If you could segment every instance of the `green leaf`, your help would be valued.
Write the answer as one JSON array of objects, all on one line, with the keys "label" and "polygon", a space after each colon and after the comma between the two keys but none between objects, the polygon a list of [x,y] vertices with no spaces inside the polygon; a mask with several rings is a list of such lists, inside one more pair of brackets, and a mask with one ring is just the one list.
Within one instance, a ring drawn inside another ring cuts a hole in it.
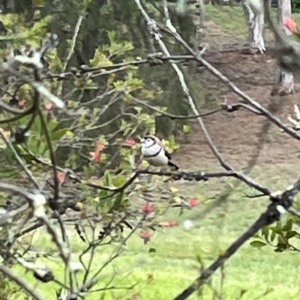
[{"label": "green leaf", "polygon": [[203,264],[203,261],[201,255],[198,253],[196,253],[196,258],[197,262],[201,265]]},{"label": "green leaf", "polygon": [[297,235],[299,234],[295,231],[290,231],[286,233],[288,234],[285,235],[285,237],[287,240],[296,236]]},{"label": "green leaf", "polygon": [[111,186],[112,184],[112,179],[110,173],[109,169],[108,171],[107,169],[104,174],[105,185],[107,186]]},{"label": "green leaf", "polygon": [[183,125],[183,132],[185,133],[189,133],[191,129],[191,126],[189,125]]},{"label": "green leaf", "polygon": [[267,244],[261,241],[254,241],[249,244],[254,247],[259,248],[266,246]]},{"label": "green leaf", "polygon": [[94,58],[90,60],[91,65],[95,67],[100,66],[108,66],[113,64],[106,56],[104,53],[103,54],[99,48],[95,50]]},{"label": "green leaf", "polygon": [[285,231],[291,231],[292,229],[293,224],[293,220],[290,218],[287,222],[283,227],[282,230]]},{"label": "green leaf", "polygon": [[[32,125],[31,126],[30,130],[37,133],[41,134],[42,133],[42,129],[41,122],[39,117],[36,117]],[[24,121],[27,123],[29,120],[28,116],[27,118],[24,118]]]},{"label": "green leaf", "polygon": [[67,132],[69,131],[69,128],[63,128],[58,130],[57,130],[51,133],[51,136],[52,140],[58,140],[62,138],[66,133]]},{"label": "green leaf", "polygon": [[271,231],[267,225],[266,227],[262,228],[261,233],[264,238],[268,241],[269,236],[269,232]]},{"label": "green leaf", "polygon": [[55,131],[57,128],[59,124],[60,123],[55,120],[51,120],[48,124],[48,130],[51,132]]},{"label": "green leaf", "polygon": [[276,236],[276,232],[272,230],[272,232],[270,238],[271,242],[273,242]]},{"label": "green leaf", "polygon": [[277,242],[279,243],[275,246],[279,249],[285,250],[289,247],[288,246],[287,244],[282,242]]},{"label": "green leaf", "polygon": [[126,181],[126,177],[123,175],[118,175],[114,177],[112,181],[114,186],[117,187],[122,186]]},{"label": "green leaf", "polygon": [[280,234],[282,231],[282,226],[280,222],[277,222],[275,226],[271,227],[270,229],[275,231],[276,233]]}]

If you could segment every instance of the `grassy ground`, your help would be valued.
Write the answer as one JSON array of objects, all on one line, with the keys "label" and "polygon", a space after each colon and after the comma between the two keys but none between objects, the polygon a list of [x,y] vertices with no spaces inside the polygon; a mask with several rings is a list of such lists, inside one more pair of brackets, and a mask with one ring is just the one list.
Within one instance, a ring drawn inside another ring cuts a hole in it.
[{"label": "grassy ground", "polygon": [[[220,7],[211,5],[207,5],[205,9],[205,32],[207,40],[211,42],[210,44],[215,45],[213,44],[219,45],[223,43],[240,42],[245,42],[245,36],[247,35],[248,29],[247,23],[243,13],[243,10],[241,6],[224,6]],[[299,26],[300,22],[300,14],[298,13],[291,16],[296,21]],[[266,30],[266,40],[274,39],[269,30]],[[275,21],[277,17],[277,10],[272,8],[271,13]],[[222,42],[220,42],[219,36],[222,36]]]},{"label": "grassy ground", "polygon": [[[193,219],[195,226],[188,231],[181,226],[158,231],[147,245],[136,235],[129,241],[122,256],[114,261],[111,266],[103,271],[99,286],[103,288],[114,274],[118,274],[118,280],[112,284],[119,287],[139,283],[132,291],[114,291],[107,292],[105,299],[139,299],[154,300],[172,299],[198,276],[200,265],[195,256],[202,256],[205,267],[228,247],[230,243],[252,223],[266,207],[267,201],[263,199],[247,199],[242,192],[251,192],[251,190],[242,185],[231,193],[229,197],[209,212],[203,213],[232,181],[218,180],[213,180],[206,183],[180,183],[179,187],[189,195],[199,197],[202,201],[198,207],[180,216],[174,210],[168,217],[180,220]],[[222,273],[218,272],[214,275],[211,282],[203,290],[201,295],[194,295],[189,299],[239,299],[252,300],[266,294],[263,299],[272,300],[290,299],[299,300],[300,284],[299,273],[300,269],[299,260],[299,253],[288,252],[279,254],[266,247],[259,250],[250,246],[248,242],[239,252],[227,262]],[[225,39],[227,33],[231,40],[226,43],[244,41],[247,28],[241,8],[207,6],[207,31],[216,32]],[[253,175],[274,190],[285,187],[290,183],[290,179],[298,171],[292,166],[278,163],[271,166],[267,164],[259,166],[253,170]],[[95,261],[93,268],[101,266],[109,257],[114,247],[103,247],[97,250]],[[51,250],[51,242],[45,237],[45,233],[40,231],[34,244],[40,249]],[[63,278],[64,274],[57,259],[43,259],[54,271],[57,278]],[[42,290],[46,299],[54,299],[53,283],[40,284],[36,287]],[[73,246],[73,254],[80,253],[84,245],[76,235],[70,234]],[[31,274],[26,273],[19,267],[17,272],[33,284],[34,280]],[[98,292],[90,295],[87,299],[102,299]],[[194,157],[194,168],[201,164],[201,158]],[[156,248],[156,253],[149,253],[149,248]],[[294,15],[295,20],[300,20],[299,15]]]},{"label": "grassy ground", "polygon": [[[180,220],[189,219],[194,221],[195,227],[187,231],[181,226],[168,229],[163,229],[155,234],[153,238],[147,245],[143,245],[143,241],[136,235],[129,241],[121,257],[112,262],[111,266],[105,269],[102,273],[99,287],[103,288],[115,274],[119,274],[116,280],[110,285],[119,286],[127,286],[137,283],[139,284],[131,291],[123,291],[107,292],[105,299],[171,299],[196,278],[199,273],[200,265],[195,256],[200,255],[206,266],[228,247],[228,245],[252,223],[263,210],[267,202],[261,199],[248,199],[242,196],[243,187],[238,188],[225,202],[204,215],[202,211],[214,202],[205,200],[211,192],[214,181],[209,184],[200,183],[196,186],[188,188],[192,195],[196,195],[203,200],[201,205],[179,217],[176,211],[172,211],[168,217]],[[290,252],[279,254],[266,247],[260,250],[252,247],[247,243],[226,265],[222,272],[217,272],[210,283],[202,290],[202,297],[196,294],[189,299],[239,299],[244,292],[243,299],[255,299],[267,292],[264,299],[274,300],[285,299],[299,299],[299,254]],[[114,247],[103,247],[98,248],[94,261],[93,268],[95,270],[109,259]],[[41,259],[54,271],[57,278],[63,279],[64,274],[58,259],[52,258],[50,259]],[[51,251],[51,242],[45,238],[45,232],[39,232],[35,242],[36,247]],[[37,287],[43,291],[46,299],[53,299],[54,291],[52,283],[46,285],[41,283]],[[70,233],[73,246],[73,253],[80,253],[84,246],[77,236]],[[33,283],[33,277],[29,274],[24,274],[24,270],[18,269],[19,274],[26,277]],[[99,293],[93,293],[87,299],[100,299]],[[150,248],[156,248],[156,253],[148,253]]]}]

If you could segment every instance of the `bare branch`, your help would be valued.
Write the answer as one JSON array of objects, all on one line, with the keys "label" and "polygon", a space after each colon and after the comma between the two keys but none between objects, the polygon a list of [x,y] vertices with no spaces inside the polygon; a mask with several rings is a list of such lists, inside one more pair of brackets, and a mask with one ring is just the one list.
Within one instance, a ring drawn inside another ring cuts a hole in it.
[{"label": "bare branch", "polygon": [[18,72],[13,69],[8,62],[6,62],[1,64],[0,69],[1,67],[2,71],[7,72],[13,75],[32,86],[35,90],[45,97],[50,101],[56,106],[61,109],[65,109],[65,105],[63,101],[54,95],[42,85],[39,83],[35,81],[33,81],[29,79],[25,76]]},{"label": "bare branch", "polygon": [[14,185],[1,182],[0,183],[0,190],[6,191],[14,194],[18,194],[24,197],[28,200],[30,201],[34,201],[36,196],[28,192],[23,188],[22,187],[18,187]]},{"label": "bare branch", "polygon": [[273,123],[294,138],[300,141],[300,135],[296,131],[291,128],[286,126],[279,118],[275,116],[268,110],[261,105],[241,90],[223,74],[208,62],[202,57],[198,55],[182,38],[177,32],[170,32],[175,39],[180,43],[194,56],[196,61],[200,62],[207,70],[218,78],[236,94],[242,98],[254,108],[269,119]]},{"label": "bare branch", "polygon": [[236,103],[228,104],[227,101],[226,101],[220,105],[220,108],[204,113],[195,115],[186,115],[188,116],[180,115],[176,115],[165,112],[164,112],[149,104],[145,101],[138,100],[138,99],[132,96],[130,96],[134,101],[146,107],[147,107],[160,114],[160,116],[164,116],[168,117],[173,120],[180,119],[194,119],[196,118],[209,116],[217,113],[224,110],[225,111],[229,112],[229,113],[237,111],[241,108],[243,108],[257,115],[263,115],[262,113],[254,109],[250,106],[246,104],[242,103]]},{"label": "bare branch", "polygon": [[270,199],[271,203],[269,205],[267,209],[248,229],[225,250],[224,254],[219,256],[209,267],[203,270],[198,278],[190,285],[177,296],[173,300],[182,300],[186,299],[202,286],[213,273],[222,266],[223,266],[226,261],[250,238],[262,228],[275,222],[279,220],[282,214],[287,211],[296,212],[292,207],[293,202],[296,195],[300,190],[300,177],[294,184],[290,186],[282,193],[279,192],[271,194]]},{"label": "bare branch", "polygon": [[[135,0],[136,4],[143,15],[148,25],[149,33],[153,36],[160,46],[165,55],[169,56],[170,54],[168,50],[162,40],[156,22],[150,18],[142,6],[140,0]],[[202,130],[210,148],[216,157],[223,168],[228,171],[234,171],[233,167],[225,161],[218,149],[215,145],[201,117],[198,117],[197,120]],[[188,88],[183,74],[177,65],[173,63],[170,63],[177,75],[183,90],[183,91],[187,98],[190,106],[195,115],[200,115],[200,114],[196,106],[195,102],[191,96]],[[186,48],[188,47],[189,51],[194,55],[197,60],[200,59],[200,56],[195,54],[191,48],[182,40],[181,36],[177,33],[176,29],[172,24],[170,19],[167,19],[166,23],[168,27],[177,40],[183,43]],[[256,189],[259,185],[256,184],[252,185],[254,183],[252,179],[240,172],[236,173],[239,179],[243,181]],[[165,11],[168,10],[165,4]],[[216,70],[219,74],[223,75]]]},{"label": "bare branch", "polygon": [[37,182],[33,176],[31,171],[29,170],[20,157],[11,143],[5,136],[3,132],[1,131],[0,130],[0,135],[1,135],[3,140],[4,140],[6,144],[10,149],[14,155],[16,159],[20,165],[23,169],[24,171],[33,183],[36,189],[38,190],[39,188],[39,186]]},{"label": "bare branch", "polygon": [[0,272],[1,272],[15,282],[27,292],[33,299],[38,300],[44,300],[44,297],[39,293],[32,287],[29,286],[28,283],[19,276],[13,273],[10,269],[3,265],[0,265]]}]

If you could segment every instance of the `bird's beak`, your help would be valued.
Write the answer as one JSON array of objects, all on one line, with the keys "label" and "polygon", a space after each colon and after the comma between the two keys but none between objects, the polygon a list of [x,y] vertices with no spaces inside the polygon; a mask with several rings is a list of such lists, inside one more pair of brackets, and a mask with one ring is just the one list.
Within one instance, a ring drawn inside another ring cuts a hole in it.
[{"label": "bird's beak", "polygon": [[146,142],[145,141],[144,138],[141,138],[140,141],[142,143]]}]

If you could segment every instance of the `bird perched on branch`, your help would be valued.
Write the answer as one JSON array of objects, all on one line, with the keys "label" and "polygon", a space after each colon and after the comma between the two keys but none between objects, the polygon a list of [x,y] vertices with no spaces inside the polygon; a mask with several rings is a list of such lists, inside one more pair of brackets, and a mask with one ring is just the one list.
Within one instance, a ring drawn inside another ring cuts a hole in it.
[{"label": "bird perched on branch", "polygon": [[142,147],[141,151],[143,156],[145,160],[147,160],[150,165],[155,166],[163,166],[167,165],[174,168],[176,171],[180,168],[179,167],[171,161],[171,154],[167,151],[162,143],[157,137],[148,135],[141,139]]}]

